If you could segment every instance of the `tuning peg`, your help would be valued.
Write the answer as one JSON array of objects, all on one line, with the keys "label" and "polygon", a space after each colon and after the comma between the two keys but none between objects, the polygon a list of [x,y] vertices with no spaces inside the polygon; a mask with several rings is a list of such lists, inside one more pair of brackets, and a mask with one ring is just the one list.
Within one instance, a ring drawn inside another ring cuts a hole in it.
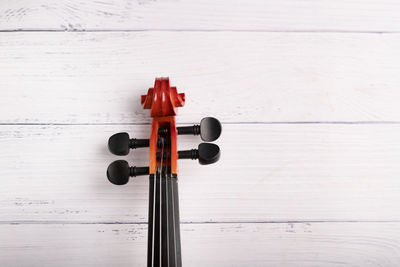
[{"label": "tuning peg", "polygon": [[218,145],[210,143],[203,143],[199,144],[198,149],[187,150],[183,151],[178,151],[178,158],[181,159],[198,159],[200,164],[205,165],[214,163],[218,161],[220,157],[220,149]]},{"label": "tuning peg", "polygon": [[130,139],[128,133],[124,132],[123,132],[112,135],[109,139],[108,144],[109,151],[114,154],[116,155],[123,156],[128,154],[129,153],[129,149],[134,149],[140,147],[148,147],[149,145],[149,139]]},{"label": "tuning peg", "polygon": [[116,185],[122,185],[126,184],[129,180],[129,177],[134,177],[136,176],[149,174],[149,167],[138,167],[134,166],[130,167],[127,161],[123,160],[117,160],[110,164],[107,169],[107,174],[108,180],[112,183]]},{"label": "tuning peg", "polygon": [[206,117],[201,120],[200,125],[196,125],[184,127],[179,127],[177,128],[178,132],[178,134],[188,134],[199,135],[200,133],[201,140],[209,142],[214,141],[219,138],[220,134],[221,134],[222,128],[221,124],[218,119],[211,117]]},{"label": "tuning peg", "polygon": [[[201,120],[200,125],[187,126],[183,127],[177,127],[178,134],[183,135],[187,135],[191,134],[196,135],[200,135],[200,136],[203,141],[210,142],[214,141],[219,138],[220,134],[221,134],[222,128],[221,123],[216,118],[210,117],[206,117]],[[163,135],[168,134],[168,129],[166,128],[160,128],[158,134]]]}]

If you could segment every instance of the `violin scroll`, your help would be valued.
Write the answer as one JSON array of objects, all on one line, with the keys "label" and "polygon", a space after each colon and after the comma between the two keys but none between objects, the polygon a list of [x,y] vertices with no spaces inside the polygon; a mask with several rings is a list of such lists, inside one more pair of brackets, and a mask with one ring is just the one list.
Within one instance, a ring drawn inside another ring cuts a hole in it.
[{"label": "violin scroll", "polygon": [[144,109],[151,109],[151,117],[176,116],[176,107],[183,107],[185,102],[185,93],[178,93],[176,87],[171,87],[169,82],[169,78],[156,78],[155,82],[154,87],[149,89],[147,95],[141,95],[141,102]]}]

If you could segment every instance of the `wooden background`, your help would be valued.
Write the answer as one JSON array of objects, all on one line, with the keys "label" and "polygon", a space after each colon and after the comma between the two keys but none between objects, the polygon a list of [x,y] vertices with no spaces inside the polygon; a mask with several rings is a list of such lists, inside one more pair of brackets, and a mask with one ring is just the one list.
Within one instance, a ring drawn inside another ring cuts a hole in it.
[{"label": "wooden background", "polygon": [[[180,161],[180,195],[183,266],[400,266],[400,5],[399,1],[377,0],[362,1],[242,0],[196,1],[116,0],[88,1],[66,0],[2,1],[0,10],[0,266],[146,266],[148,183],[147,178],[136,178],[125,187],[110,185],[104,174],[108,164],[117,158],[107,151],[107,138],[115,132],[128,131],[133,137],[146,138],[150,131],[148,111],[141,110],[139,98],[152,85],[156,76],[170,76],[172,84],[187,95],[186,107],[180,109],[177,121],[180,125],[191,124],[208,115],[218,117],[223,123],[223,135],[217,142],[222,150],[222,158],[217,164],[205,167],[190,161]],[[128,156],[130,163],[140,166],[147,164],[147,150],[136,150]],[[200,142],[198,137],[179,136],[179,149],[193,148]]]}]

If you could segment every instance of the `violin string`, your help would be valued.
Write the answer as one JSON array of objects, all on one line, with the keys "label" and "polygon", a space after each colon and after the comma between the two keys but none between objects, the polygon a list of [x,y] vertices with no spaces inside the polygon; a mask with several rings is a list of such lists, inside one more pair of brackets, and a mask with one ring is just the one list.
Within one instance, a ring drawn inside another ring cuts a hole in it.
[{"label": "violin string", "polygon": [[177,263],[177,256],[176,252],[177,254],[176,247],[176,234],[175,217],[175,211],[174,194],[174,187],[171,182],[172,201],[173,217],[173,226],[174,236],[173,234],[174,240],[174,249],[175,263]]},{"label": "violin string", "polygon": [[174,246],[174,250],[175,264],[178,264],[177,259],[177,254],[176,237],[176,228],[175,215],[176,217],[175,210],[175,199],[174,190],[174,186],[172,178],[171,179],[171,191],[172,197],[171,195],[172,201],[172,211],[173,217],[172,215],[173,221],[173,230]]},{"label": "violin string", "polygon": [[[169,206],[169,194],[168,189],[169,191],[169,184],[168,186],[169,180],[167,174],[166,177],[165,183],[166,187],[166,208],[167,220],[166,218],[167,240],[167,260],[168,264],[166,265],[169,267],[170,265],[169,250],[170,252],[169,243]],[[170,162],[168,153],[166,157],[166,162]],[[168,170],[168,169],[169,168],[165,169]]]},{"label": "violin string", "polygon": [[161,166],[161,170],[159,182],[160,186],[160,190],[159,194],[160,200],[160,210],[159,215],[160,219],[159,228],[159,242],[160,246],[159,255],[160,267],[162,264],[162,223],[162,185],[163,167],[164,149],[164,141],[165,141],[162,137],[161,156],[160,164]]},{"label": "violin string", "polygon": [[[176,240],[175,225],[175,205],[174,201],[175,197],[174,196],[174,192],[173,188],[174,188],[172,177],[172,166],[170,170],[169,169],[168,177],[170,182],[171,190],[172,211],[173,227],[173,235],[174,247],[174,251],[175,265],[177,265],[178,264],[177,259]],[[172,149],[171,152],[170,156],[172,155]],[[172,161],[172,157],[170,157],[170,161],[171,159]]]},{"label": "violin string", "polygon": [[152,227],[152,249],[151,266],[155,267],[154,266],[154,259],[155,237],[155,215],[156,197],[156,178],[158,174],[159,172],[158,166],[157,165],[156,172],[156,176],[154,177],[153,178],[153,210]]}]

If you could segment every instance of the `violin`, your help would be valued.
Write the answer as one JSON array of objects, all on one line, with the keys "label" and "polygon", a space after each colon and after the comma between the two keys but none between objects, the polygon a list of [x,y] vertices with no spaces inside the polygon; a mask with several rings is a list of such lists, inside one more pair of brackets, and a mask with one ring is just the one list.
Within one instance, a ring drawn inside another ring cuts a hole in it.
[{"label": "violin", "polygon": [[[216,144],[208,143],[216,140],[220,135],[222,130],[221,123],[216,119],[212,117],[203,118],[199,125],[176,127],[175,118],[178,107],[183,107],[185,102],[185,93],[178,93],[176,87],[170,87],[169,78],[156,78],[154,88],[148,89],[147,95],[141,95],[141,103],[144,109],[150,109],[150,114],[152,118],[152,127],[150,139],[140,139],[130,138],[128,133],[118,133],[111,136],[108,142],[108,147],[111,153],[120,156],[128,155],[130,149],[149,147],[149,167],[142,167],[130,166],[126,160],[116,160],[108,166],[107,173],[108,180],[115,185],[125,185],[131,177],[142,175],[149,175],[148,239],[147,260],[147,267],[178,267],[182,266],[181,253],[179,207],[178,186],[178,172],[177,159],[198,159],[199,163],[203,165],[214,163],[220,159],[220,148]],[[199,145],[197,149],[177,151],[177,135],[188,135],[186,134],[199,135],[204,142]]]}]

